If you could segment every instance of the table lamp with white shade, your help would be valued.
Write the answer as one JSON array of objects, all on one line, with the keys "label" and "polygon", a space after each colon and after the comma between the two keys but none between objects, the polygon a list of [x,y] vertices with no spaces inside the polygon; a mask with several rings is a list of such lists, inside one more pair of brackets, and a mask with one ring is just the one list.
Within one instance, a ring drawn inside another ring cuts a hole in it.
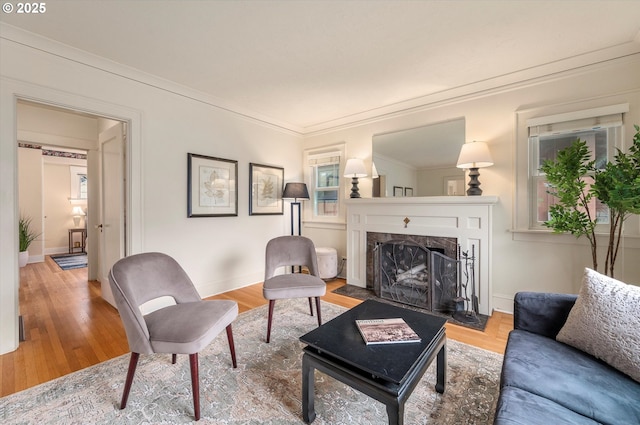
[{"label": "table lamp with white shade", "polygon": [[473,142],[464,144],[461,149],[457,163],[457,168],[469,169],[469,179],[467,194],[469,196],[477,196],[482,194],[482,189],[479,188],[480,184],[478,178],[479,174],[478,169],[480,168],[492,166],[494,163],[489,150],[488,146],[485,142],[473,141]]},{"label": "table lamp with white shade", "polygon": [[72,210],[72,213],[74,225],[75,229],[80,227],[80,219],[86,215],[82,208],[79,206],[74,206]]},{"label": "table lamp with white shade", "polygon": [[352,186],[351,191],[350,198],[360,198],[359,190],[358,185],[358,179],[361,177],[366,177],[367,175],[363,159],[352,158],[347,161],[344,172],[344,177],[352,177]]}]

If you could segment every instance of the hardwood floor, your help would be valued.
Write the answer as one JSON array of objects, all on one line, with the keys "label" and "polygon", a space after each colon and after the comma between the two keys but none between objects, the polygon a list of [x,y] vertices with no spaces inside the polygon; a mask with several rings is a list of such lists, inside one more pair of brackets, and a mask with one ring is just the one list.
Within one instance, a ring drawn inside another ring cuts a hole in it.
[{"label": "hardwood floor", "polygon": [[[116,310],[100,297],[100,283],[93,281],[87,282],[87,268],[63,271],[47,256],[44,263],[30,264],[20,270],[21,281],[20,294],[20,310],[23,317],[26,339],[16,351],[0,356],[0,396],[8,395],[129,352],[125,333]],[[503,354],[509,331],[514,327],[511,314],[493,313],[484,332],[447,324],[447,336],[452,339]],[[261,283],[214,296],[209,299],[231,299],[237,301],[241,313],[268,303],[263,297]],[[345,283],[339,279],[328,283],[327,294],[322,300],[349,308],[359,304],[359,300],[330,292]]]}]

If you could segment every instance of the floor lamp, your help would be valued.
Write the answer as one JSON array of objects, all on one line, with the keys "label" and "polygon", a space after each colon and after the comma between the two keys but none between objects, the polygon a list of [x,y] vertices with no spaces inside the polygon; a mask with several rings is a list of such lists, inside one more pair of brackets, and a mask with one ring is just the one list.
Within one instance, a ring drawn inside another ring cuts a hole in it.
[{"label": "floor lamp", "polygon": [[305,183],[286,183],[282,196],[283,199],[293,199],[293,202],[291,202],[291,235],[294,235],[294,207],[297,206],[298,228],[298,235],[301,235],[301,204],[298,200],[309,200],[309,194]]},{"label": "floor lamp", "polygon": [[[290,216],[291,230],[291,235],[294,235],[294,206],[297,206],[298,214],[298,235],[301,236],[301,204],[298,200],[310,200],[307,188],[306,183],[286,183],[282,196],[283,199],[294,199],[291,203],[291,212]],[[295,273],[295,266],[291,266],[292,273]],[[301,272],[301,265],[298,271]]]}]

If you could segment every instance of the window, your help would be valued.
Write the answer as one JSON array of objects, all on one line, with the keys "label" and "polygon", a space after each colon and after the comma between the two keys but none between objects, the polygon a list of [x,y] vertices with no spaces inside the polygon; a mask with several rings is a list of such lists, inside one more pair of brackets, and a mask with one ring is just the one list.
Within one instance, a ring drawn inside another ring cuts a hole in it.
[{"label": "window", "polygon": [[[597,169],[603,168],[614,155],[616,146],[620,146],[622,129],[622,113],[563,121],[561,116],[556,116],[557,122],[547,122],[543,124],[536,125],[537,118],[529,121],[529,162],[530,228],[535,229],[546,228],[543,223],[550,219],[549,212],[550,206],[556,202],[556,198],[547,193],[548,184],[544,174],[539,170],[545,160],[554,160],[557,156],[558,152],[570,146],[578,139],[586,142]],[[609,224],[609,213],[608,208],[593,198],[589,210],[595,214],[599,224]],[[586,177],[588,185],[593,179]],[[555,118],[548,116],[545,120]]]},{"label": "window", "polygon": [[308,216],[306,221],[317,222],[340,223],[344,222],[345,213],[341,204],[341,161],[344,156],[344,144],[340,145],[305,151],[305,162],[307,166],[305,172],[305,179],[310,192],[310,202],[305,203],[305,212]]},{"label": "window", "polygon": [[329,216],[334,217],[338,215],[339,184],[340,182],[339,176],[340,162],[339,164],[340,156],[329,158],[330,164],[318,164],[313,167],[314,171],[313,204],[314,216]]},{"label": "window", "polygon": [[87,168],[78,166],[69,166],[70,174],[70,199],[85,200],[87,199],[87,186],[88,182],[87,177]]}]

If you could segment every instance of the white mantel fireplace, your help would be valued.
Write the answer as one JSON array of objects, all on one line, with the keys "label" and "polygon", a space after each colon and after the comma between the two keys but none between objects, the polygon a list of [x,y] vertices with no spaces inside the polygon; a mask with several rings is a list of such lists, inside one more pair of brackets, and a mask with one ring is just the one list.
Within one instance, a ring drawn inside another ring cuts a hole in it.
[{"label": "white mantel fireplace", "polygon": [[476,257],[475,268],[475,291],[478,297],[479,314],[491,314],[491,240],[492,206],[498,202],[498,198],[494,196],[477,196],[467,197],[443,196],[441,197],[379,198],[360,198],[347,200],[347,284],[367,288],[367,234],[372,232],[406,235],[455,238],[462,251],[474,251]]}]

